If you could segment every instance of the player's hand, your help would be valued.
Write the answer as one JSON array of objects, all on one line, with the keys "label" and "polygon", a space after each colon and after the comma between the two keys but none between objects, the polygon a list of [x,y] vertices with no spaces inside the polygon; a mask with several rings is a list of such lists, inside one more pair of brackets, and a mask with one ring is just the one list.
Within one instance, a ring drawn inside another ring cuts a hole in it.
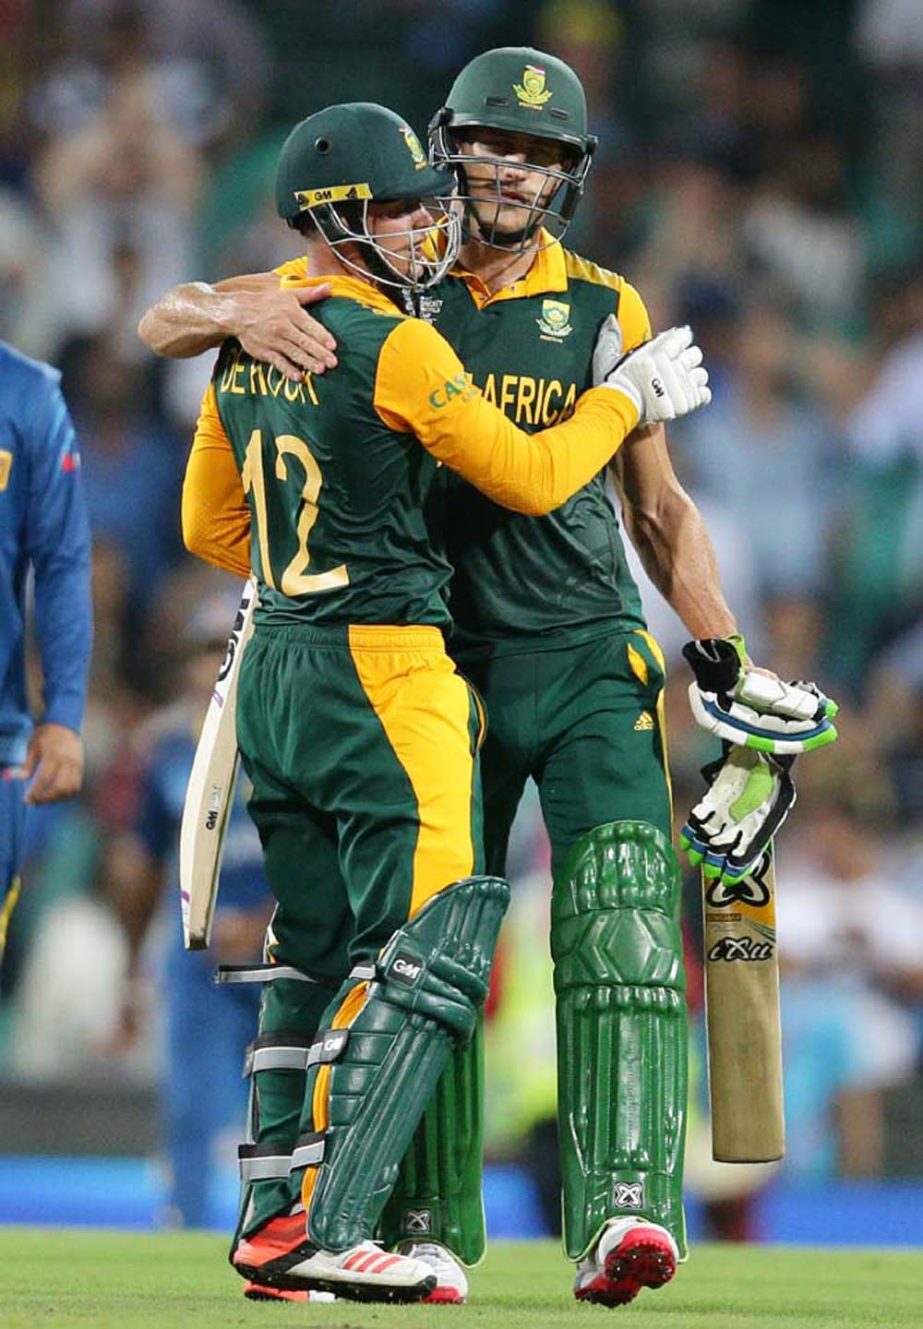
[{"label": "player's hand", "polygon": [[227,310],[222,321],[229,335],[236,337],[249,355],[274,367],[292,381],[301,381],[306,371],[318,375],[337,366],[336,339],[303,307],[326,299],[331,293],[330,285],[236,291],[226,294]]},{"label": "player's hand", "polygon": [[618,358],[621,342],[621,333],[614,315],[609,315],[600,330],[593,358],[593,380],[595,385],[608,387],[621,392],[633,402],[639,413],[638,426],[673,420],[709,403],[712,398],[701,350],[694,342],[691,327],[672,328]]},{"label": "player's hand", "polygon": [[82,740],[76,732],[61,724],[47,723],[35,727],[29,742],[24,770],[27,779],[34,777],[25,797],[26,803],[35,805],[53,802],[71,797],[79,791],[82,783],[84,761]]},{"label": "player's hand", "polygon": [[709,785],[707,792],[691,811],[680,835],[680,845],[693,865],[701,864],[704,876],[730,882],[737,881],[750,873],[780,827],[797,798],[789,771],[794,758],[777,758],[740,746],[728,745],[722,758],[706,767],[702,773]]},{"label": "player's hand", "polygon": [[785,682],[769,671],[754,668],[743,662],[740,649],[727,639],[708,639],[687,643],[682,652],[693,671],[696,681],[689,687],[689,699],[694,718],[704,728],[724,741],[776,755],[796,755],[834,742],[838,736],[833,721],[839,708],[811,682]]}]

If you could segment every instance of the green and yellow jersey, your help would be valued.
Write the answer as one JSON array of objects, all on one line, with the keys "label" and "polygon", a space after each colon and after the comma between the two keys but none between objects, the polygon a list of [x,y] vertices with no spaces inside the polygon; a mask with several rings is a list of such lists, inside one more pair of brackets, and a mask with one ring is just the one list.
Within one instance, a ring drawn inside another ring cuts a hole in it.
[{"label": "green and yellow jersey", "polygon": [[[638,591],[627,566],[618,521],[601,472],[573,497],[547,516],[528,516],[504,510],[455,475],[445,475],[439,515],[446,555],[454,570],[449,602],[455,624],[452,652],[461,658],[576,643],[599,632],[602,626],[631,630],[645,627]],[[638,292],[624,279],[570,253],[556,241],[540,252],[525,278],[491,296],[474,275],[458,271],[440,284],[432,307],[435,324],[460,355],[487,399],[496,403],[518,427],[531,434],[570,417],[579,395],[590,385],[592,353],[601,322],[614,312],[621,328],[623,350],[630,350],[652,335],[647,312]]]},{"label": "green and yellow jersey", "polygon": [[[527,515],[504,509],[456,474],[442,473],[430,501],[430,524],[454,571],[450,589],[450,606],[455,625],[452,649],[461,659],[574,644],[611,628],[630,630],[645,627],[638,591],[628,569],[617,517],[601,469],[584,488],[548,515]],[[647,311],[637,290],[622,277],[567,251],[556,240],[538,252],[526,277],[492,296],[476,275],[458,268],[423,297],[423,312],[450,343],[485,396],[527,434],[550,428],[572,416],[579,395],[590,386],[592,353],[601,322],[614,312],[621,327],[623,350],[631,350],[652,335]],[[296,259],[278,270],[290,280],[305,275],[305,259]]]},{"label": "green and yellow jersey", "polygon": [[[422,511],[439,462],[455,470],[498,502],[528,513],[548,513],[587,482],[637,423],[637,411],[625,395],[602,388],[585,393],[568,419],[532,438],[496,408],[475,384],[446,340],[429,323],[404,315],[391,300],[358,278],[332,277],[332,296],[314,311],[343,349],[337,372],[294,383],[247,355],[236,341],[225,343],[204,401],[186,474],[183,501],[184,536],[191,550],[241,575],[253,569],[261,582],[259,622],[332,624],[447,624],[444,590],[452,569],[430,539]],[[297,273],[282,280],[300,285],[310,280]]]}]

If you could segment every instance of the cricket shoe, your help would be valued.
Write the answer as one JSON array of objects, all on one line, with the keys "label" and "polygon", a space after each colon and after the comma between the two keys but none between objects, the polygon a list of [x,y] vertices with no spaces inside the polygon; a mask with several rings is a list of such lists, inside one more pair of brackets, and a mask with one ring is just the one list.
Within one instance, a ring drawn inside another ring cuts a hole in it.
[{"label": "cricket shoe", "polygon": [[260,1287],[286,1291],[314,1291],[327,1292],[348,1300],[379,1302],[408,1302],[422,1300],[436,1285],[436,1275],[422,1262],[399,1254],[386,1252],[368,1240],[342,1252],[323,1251],[307,1240],[304,1212],[294,1215],[274,1218],[239,1243],[232,1257],[232,1265],[244,1278]]},{"label": "cricket shoe", "polygon": [[674,1275],[679,1253],[675,1242],[669,1232],[661,1226],[639,1218],[625,1218],[610,1221],[601,1236],[594,1252],[578,1265],[574,1294],[577,1299],[613,1307],[631,1302],[644,1287],[655,1290],[670,1281]]},{"label": "cricket shoe", "polygon": [[400,1253],[425,1264],[436,1276],[436,1286],[422,1299],[426,1304],[466,1304],[468,1295],[468,1282],[463,1267],[445,1248],[433,1242],[415,1243],[411,1241],[404,1241],[397,1248]]},{"label": "cricket shoe", "polygon": [[264,1285],[249,1280],[244,1286],[243,1293],[245,1298],[255,1301],[264,1301],[306,1303],[332,1303],[337,1299],[333,1294],[319,1291],[310,1291],[306,1289],[294,1290],[285,1290]]}]

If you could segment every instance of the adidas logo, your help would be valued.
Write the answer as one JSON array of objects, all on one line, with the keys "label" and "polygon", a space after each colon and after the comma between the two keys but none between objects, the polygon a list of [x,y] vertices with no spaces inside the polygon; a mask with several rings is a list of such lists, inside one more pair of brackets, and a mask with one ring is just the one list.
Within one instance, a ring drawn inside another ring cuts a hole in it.
[{"label": "adidas logo", "polygon": [[638,717],[633,727],[635,732],[652,731],[655,726],[653,717],[649,711],[643,711]]}]

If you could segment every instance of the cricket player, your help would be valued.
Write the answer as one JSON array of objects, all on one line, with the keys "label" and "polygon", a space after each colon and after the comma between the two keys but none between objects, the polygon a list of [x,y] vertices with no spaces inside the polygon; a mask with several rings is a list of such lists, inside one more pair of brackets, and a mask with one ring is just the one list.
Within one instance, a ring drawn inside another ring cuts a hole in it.
[{"label": "cricket player", "polygon": [[482,704],[444,652],[443,631],[451,625],[443,593],[450,569],[426,532],[423,506],[440,461],[509,509],[545,514],[583,487],[637,424],[673,417],[708,401],[707,377],[689,331],[671,330],[601,371],[565,421],[534,435],[520,429],[483,395],[443,338],[427,322],[404,315],[391,296],[438,281],[455,259],[457,215],[444,211],[437,224],[420,200],[455,189],[452,173],[433,168],[406,122],[382,107],[355,103],[328,108],[296,126],[279,156],[277,211],[306,238],[308,268],[288,280],[328,284],[331,294],[319,316],[349,350],[337,374],[295,384],[226,341],[203,404],[183,493],[183,534],[191,550],[236,572],[256,571],[260,605],[240,676],[238,738],[277,908],[270,933],[270,979],[250,1069],[254,1075],[306,1070],[295,1137],[291,1098],[280,1114],[259,1081],[259,1138],[241,1151],[245,1182],[274,1184],[248,1195],[231,1262],[245,1278],[281,1291],[316,1289],[362,1300],[416,1300],[433,1291],[437,1279],[426,1262],[401,1253],[385,1254],[370,1241],[408,1144],[454,1048],[466,1046],[476,1025],[509,888],[500,875],[483,873],[478,749],[483,729]]},{"label": "cricket player", "polygon": [[[686,1246],[681,1198],[686,1092],[686,1016],[678,923],[679,877],[671,841],[671,811],[661,712],[663,657],[645,627],[637,591],[625,564],[618,523],[600,471],[576,496],[550,515],[511,515],[455,475],[445,475],[441,523],[453,575],[450,604],[456,628],[449,651],[486,700],[490,723],[482,754],[486,862],[501,873],[511,824],[527,777],[536,779],[552,844],[554,881],[552,947],[555,955],[560,1063],[559,1094],[566,1248],[576,1263],[576,1297],[617,1306],[670,1279]],[[584,94],[573,70],[552,56],[526,48],[505,48],[480,55],[463,70],[433,125],[433,159],[457,171],[464,230],[459,262],[422,297],[421,308],[465,360],[477,386],[528,434],[569,416],[581,391],[592,381],[601,332],[615,354],[643,344],[651,331],[641,296],[626,280],[566,251],[560,243],[583,189],[596,141],[587,132]],[[419,1131],[378,1231],[387,1245],[438,1258],[442,1299],[464,1299],[464,1273],[446,1253],[472,1264],[484,1250],[480,1189],[480,1074],[476,1045],[461,1052]],[[661,423],[633,431],[611,464],[626,524],[654,581],[697,639],[725,641],[745,661],[733,614],[725,603],[707,531],[673,472]],[[302,307],[308,295],[266,275],[172,290],[142,321],[141,334],[161,354],[194,355],[234,331],[251,351],[297,382],[308,367],[317,375],[337,365],[330,324],[319,328]],[[304,270],[300,261],[281,270],[289,279]]]},{"label": "cricket player", "polygon": [[[36,805],[68,798],[80,789],[83,769],[82,726],[92,637],[90,582],[90,537],[81,481],[79,453],[70,417],[59,387],[59,374],[51,367],[26,358],[5,343],[0,343],[0,959],[4,949],[10,917],[20,890],[19,865],[26,803]],[[25,657],[26,589],[30,572],[34,578],[35,619],[43,678],[42,712],[34,726],[27,706]]]}]

